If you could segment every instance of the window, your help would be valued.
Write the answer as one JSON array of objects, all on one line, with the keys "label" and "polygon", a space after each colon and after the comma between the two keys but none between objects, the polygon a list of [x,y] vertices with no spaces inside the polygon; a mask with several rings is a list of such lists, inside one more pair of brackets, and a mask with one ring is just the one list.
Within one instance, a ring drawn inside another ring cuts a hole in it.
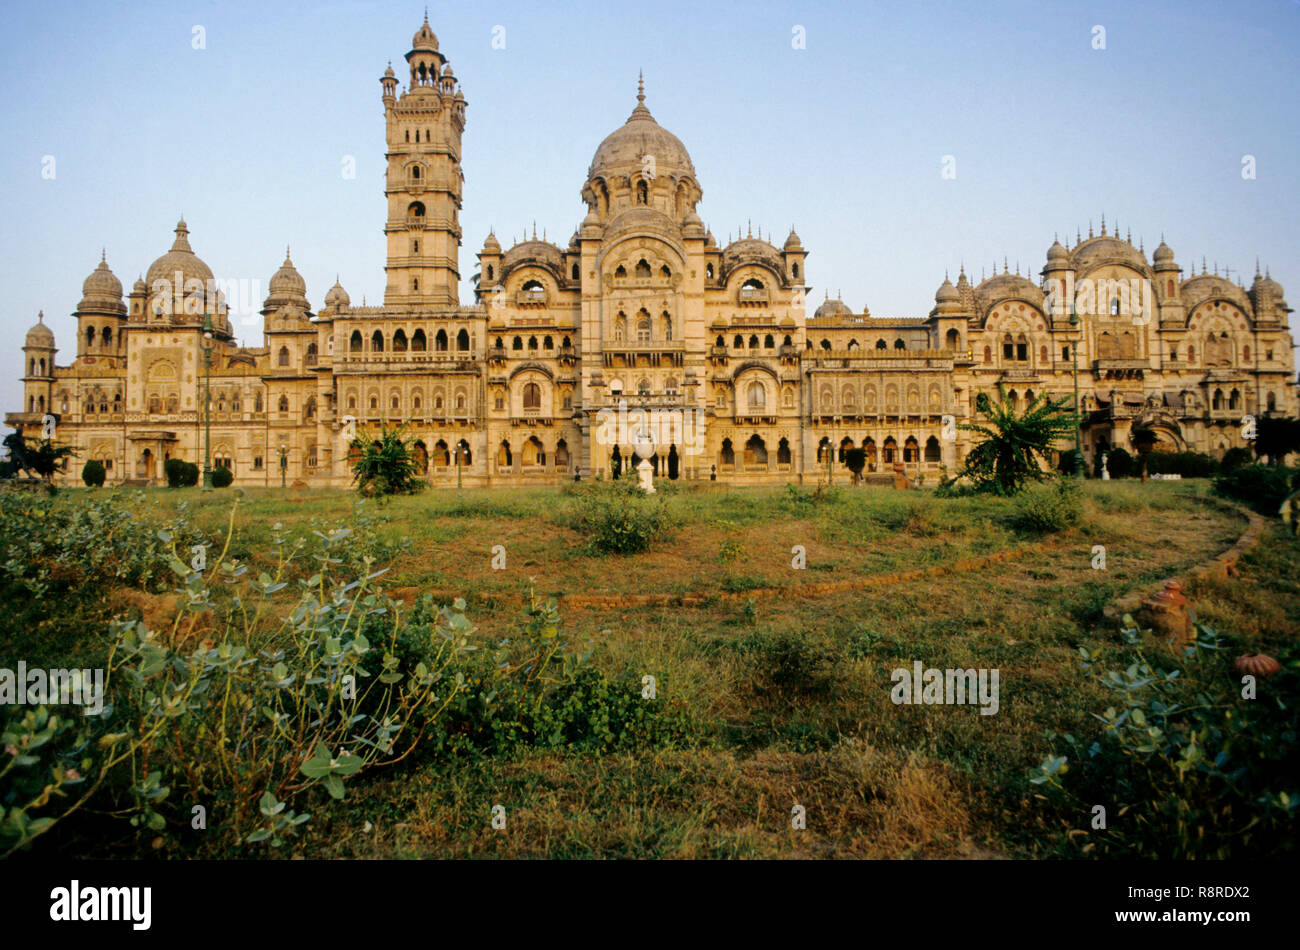
[{"label": "window", "polygon": [[404,330],[399,328],[394,334],[392,342],[392,348],[394,352],[406,352],[408,347],[407,339]]},{"label": "window", "polygon": [[539,385],[534,382],[529,382],[524,386],[523,393],[523,405],[525,409],[540,409],[541,403],[541,390]]},{"label": "window", "polygon": [[906,350],[906,344],[904,340],[900,339],[896,339],[894,345],[894,350]]},{"label": "window", "polygon": [[279,351],[278,358],[278,365],[281,367],[288,367],[290,364],[290,356],[287,346],[282,346]]},{"label": "window", "polygon": [[927,440],[925,447],[925,462],[941,462],[941,449],[938,441],[934,436],[930,436]]},{"label": "window", "polygon": [[636,338],[638,343],[649,343],[651,339],[651,331],[649,314],[643,309],[638,316],[636,327]]},{"label": "window", "polygon": [[361,352],[363,349],[363,341],[362,336],[359,330],[354,330],[350,337],[349,344],[349,350],[352,352]]},{"label": "window", "polygon": [[878,350],[887,350],[887,343],[882,339],[878,339],[874,347]]},{"label": "window", "polygon": [[651,274],[650,266],[645,259],[641,259],[636,265],[635,272],[637,278],[649,278]]},{"label": "window", "polygon": [[708,263],[706,266],[706,277],[710,280],[714,278],[714,267],[712,263]]},{"label": "window", "polygon": [[512,343],[512,350],[519,351],[523,349],[523,342],[521,336],[514,336]]},{"label": "window", "polygon": [[384,339],[381,331],[375,330],[371,339],[371,348],[373,352],[382,352],[384,349]]},{"label": "window", "polygon": [[637,204],[644,205],[648,203],[648,188],[646,182],[643,180],[637,182],[636,193],[636,198]]},{"label": "window", "polygon": [[281,412],[285,412],[289,411],[289,400],[287,395],[280,395],[278,402],[278,410]]},{"label": "window", "polygon": [[748,402],[750,411],[755,412],[762,411],[766,405],[766,391],[764,386],[761,382],[755,381],[748,386]]},{"label": "window", "polygon": [[306,365],[313,366],[317,364],[318,350],[317,343],[313,342],[308,344],[306,351],[305,358]]},{"label": "window", "polygon": [[499,411],[504,409],[504,395],[498,392],[494,397],[494,409]]},{"label": "window", "polygon": [[416,329],[411,338],[411,350],[414,352],[425,352],[427,349],[427,340],[423,329]]}]

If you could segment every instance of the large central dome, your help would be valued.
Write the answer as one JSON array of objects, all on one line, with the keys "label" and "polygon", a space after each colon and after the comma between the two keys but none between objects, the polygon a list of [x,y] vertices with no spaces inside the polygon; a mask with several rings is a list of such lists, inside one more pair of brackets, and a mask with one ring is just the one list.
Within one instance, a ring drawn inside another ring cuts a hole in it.
[{"label": "large central dome", "polygon": [[597,148],[588,172],[588,179],[603,177],[609,178],[619,174],[626,175],[643,167],[646,154],[654,157],[654,175],[695,174],[689,154],[683,144],[677,137],[657,123],[644,103],[644,86],[640,83],[637,97],[638,103],[625,124],[606,137]]}]

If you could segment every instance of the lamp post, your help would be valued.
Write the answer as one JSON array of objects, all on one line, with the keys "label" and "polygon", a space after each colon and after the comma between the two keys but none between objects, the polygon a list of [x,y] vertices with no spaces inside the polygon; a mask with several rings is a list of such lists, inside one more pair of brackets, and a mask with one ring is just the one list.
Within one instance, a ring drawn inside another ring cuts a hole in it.
[{"label": "lamp post", "polygon": [[210,449],[210,432],[211,412],[210,385],[212,354],[214,346],[213,341],[213,327],[210,313],[206,313],[202,327],[202,334],[205,342],[203,348],[205,371],[205,388],[204,411],[205,428],[204,445],[204,459],[201,491],[213,491]]},{"label": "lamp post", "polygon": [[1072,332],[1070,347],[1074,393],[1075,441],[1074,474],[1078,478],[1083,478],[1083,460],[1081,446],[1081,421],[1078,379],[1077,348],[1081,335],[1080,323],[1076,308],[1072,305],[1069,321]]},{"label": "lamp post", "polygon": [[286,479],[288,450],[286,445],[282,444],[279,450],[279,462],[281,473],[281,477],[282,489],[286,484]]},{"label": "lamp post", "polygon": [[456,459],[457,483],[458,492],[462,486],[462,468],[461,470],[463,450],[461,445],[458,442],[454,447],[453,451]]}]

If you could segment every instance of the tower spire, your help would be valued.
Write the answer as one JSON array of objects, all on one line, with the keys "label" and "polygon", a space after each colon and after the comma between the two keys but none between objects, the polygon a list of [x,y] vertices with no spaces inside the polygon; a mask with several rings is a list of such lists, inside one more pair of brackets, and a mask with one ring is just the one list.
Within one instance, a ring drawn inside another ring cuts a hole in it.
[{"label": "tower spire", "polygon": [[639,70],[638,87],[638,92],[637,97],[638,103],[643,103],[645,99],[644,88],[643,70]]}]

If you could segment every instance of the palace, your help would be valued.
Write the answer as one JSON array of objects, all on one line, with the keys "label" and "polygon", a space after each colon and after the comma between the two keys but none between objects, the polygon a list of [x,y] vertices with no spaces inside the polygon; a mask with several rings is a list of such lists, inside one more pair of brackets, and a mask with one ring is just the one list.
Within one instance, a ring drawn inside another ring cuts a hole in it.
[{"label": "palace", "polygon": [[[808,252],[793,229],[780,246],[752,233],[721,247],[695,211],[703,191],[685,146],[651,116],[642,87],[629,118],[598,145],[580,191],[587,215],[565,246],[532,237],[505,250],[493,233],[481,245],[476,304],[460,303],[461,143],[468,103],[426,19],[406,56],[410,80],[401,92],[391,64],[380,80],[386,125],[387,280],[383,306],[355,306],[337,280],[315,311],[289,255],[268,282],[261,347],[237,345],[223,286],[191,247],[188,226],[180,220],[170,247],[126,293],[104,259],[84,281],[73,362],[57,366],[55,337],[40,318],[23,346],[24,406],[5,421],[35,439],[50,420],[78,455],[64,479],[76,483],[84,459],[103,460],[110,484],[159,482],[168,457],[203,463],[205,421],[209,423],[212,464],[230,468],[236,485],[278,484],[280,479],[346,486],[351,434],[376,432],[382,420],[406,422],[428,480],[437,484],[498,485],[587,478],[627,468],[638,443],[661,476],[743,483],[812,480],[832,468],[842,476],[842,448],[865,446],[870,474],[934,480],[956,470],[969,447],[968,434],[954,424],[975,419],[975,396],[1001,385],[1020,406],[1040,394],[1072,395],[1077,370],[1089,471],[1096,453],[1128,444],[1134,426],[1153,427],[1163,447],[1220,454],[1243,443],[1243,414],[1298,414],[1293,347],[1281,285],[1258,272],[1248,289],[1217,273],[1185,271],[1163,240],[1151,257],[1106,227],[1069,247],[1053,242],[1037,282],[1006,269],[978,282],[944,279],[927,317],[880,320],[829,298],[805,315]],[[653,429],[652,449],[637,439],[637,427]]]}]

